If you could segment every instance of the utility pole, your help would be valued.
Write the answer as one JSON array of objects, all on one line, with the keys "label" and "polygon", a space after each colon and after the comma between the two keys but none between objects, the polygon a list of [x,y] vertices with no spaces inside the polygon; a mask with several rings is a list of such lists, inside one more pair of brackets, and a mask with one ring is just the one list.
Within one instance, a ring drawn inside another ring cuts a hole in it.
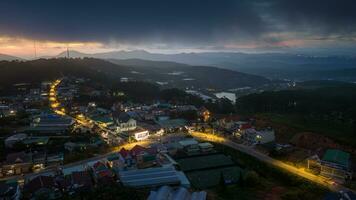
[{"label": "utility pole", "polygon": [[36,40],[34,40],[34,58],[37,59],[37,53]]},{"label": "utility pole", "polygon": [[69,60],[69,45],[67,43],[67,57]]}]

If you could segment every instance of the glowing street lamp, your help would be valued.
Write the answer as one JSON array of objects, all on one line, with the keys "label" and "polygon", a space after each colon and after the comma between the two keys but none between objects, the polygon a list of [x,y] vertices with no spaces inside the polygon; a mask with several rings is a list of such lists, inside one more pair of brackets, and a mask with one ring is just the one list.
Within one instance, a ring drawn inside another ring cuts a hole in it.
[{"label": "glowing street lamp", "polygon": [[57,108],[59,105],[59,103],[52,103],[51,106],[53,108]]}]

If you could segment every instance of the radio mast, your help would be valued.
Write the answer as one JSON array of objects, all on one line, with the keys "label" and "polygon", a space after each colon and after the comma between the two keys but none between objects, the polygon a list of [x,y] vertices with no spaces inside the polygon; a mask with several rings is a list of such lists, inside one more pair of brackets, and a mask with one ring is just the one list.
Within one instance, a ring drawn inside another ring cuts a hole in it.
[{"label": "radio mast", "polygon": [[34,58],[37,59],[37,53],[36,40],[34,40]]},{"label": "radio mast", "polygon": [[69,45],[67,43],[67,58],[69,58]]}]

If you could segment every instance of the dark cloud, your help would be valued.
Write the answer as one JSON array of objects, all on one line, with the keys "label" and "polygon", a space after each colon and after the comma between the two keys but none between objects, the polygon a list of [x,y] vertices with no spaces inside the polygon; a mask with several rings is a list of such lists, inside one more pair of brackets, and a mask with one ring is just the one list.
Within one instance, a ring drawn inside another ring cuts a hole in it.
[{"label": "dark cloud", "polygon": [[282,0],[271,0],[266,8],[269,15],[274,19],[281,23],[284,23],[290,30],[309,31],[325,34],[340,34],[354,32],[356,31],[356,0]]},{"label": "dark cloud", "polygon": [[231,37],[238,36],[256,36],[264,30],[263,24],[259,16],[249,5],[248,1],[236,1],[226,0],[222,1],[210,0],[181,0],[177,1],[163,0],[140,0],[120,1],[116,0],[112,1],[92,1],[88,0],[82,1],[35,1],[9,1],[0,3],[0,32],[4,34],[18,34],[38,38],[62,40],[106,40],[113,39],[121,41],[162,40],[174,40],[178,42],[185,41],[198,41],[202,42],[207,41],[214,40],[218,37],[227,35]]},{"label": "dark cloud", "polygon": [[[88,0],[74,0],[49,1],[32,0],[28,1],[10,0],[1,0],[0,5],[0,34],[23,36],[31,38],[65,41],[98,41],[106,43],[112,40],[119,42],[126,42],[131,44],[145,42],[179,43],[186,44],[194,43],[199,45],[219,43],[234,41],[250,41],[259,40],[269,33],[285,31],[302,31],[312,35],[317,34],[323,37],[329,34],[343,34],[350,35],[356,31],[356,0],[350,0],[224,0],[220,1],[216,0],[129,0],[125,1],[117,0],[108,1]],[[267,42],[271,41],[276,42],[277,38],[266,38]]]}]

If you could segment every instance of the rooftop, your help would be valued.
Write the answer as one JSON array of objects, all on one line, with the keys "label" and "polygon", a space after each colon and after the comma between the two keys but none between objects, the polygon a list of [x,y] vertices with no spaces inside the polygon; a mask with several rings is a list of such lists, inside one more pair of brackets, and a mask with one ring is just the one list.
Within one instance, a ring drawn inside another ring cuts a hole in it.
[{"label": "rooftop", "polygon": [[345,166],[349,166],[350,154],[342,151],[341,150],[333,149],[328,149],[324,155],[322,159],[324,161],[330,162],[338,164]]},{"label": "rooftop", "polygon": [[221,167],[230,166],[234,165],[234,162],[228,157],[223,154],[209,154],[211,155],[206,155],[196,156],[179,159],[177,160],[183,172],[189,171],[193,171],[197,170],[199,171],[204,169]]},{"label": "rooftop", "polygon": [[165,120],[159,121],[157,123],[163,128],[176,128],[181,127],[186,125],[186,120],[182,119],[173,119],[169,120]]},{"label": "rooftop", "polygon": [[148,187],[165,185],[176,184],[180,184],[180,180],[178,175],[176,171],[173,167],[159,167],[155,168],[151,168],[134,170],[125,171],[121,171],[120,174],[120,178],[122,182],[125,186],[140,187]]}]

